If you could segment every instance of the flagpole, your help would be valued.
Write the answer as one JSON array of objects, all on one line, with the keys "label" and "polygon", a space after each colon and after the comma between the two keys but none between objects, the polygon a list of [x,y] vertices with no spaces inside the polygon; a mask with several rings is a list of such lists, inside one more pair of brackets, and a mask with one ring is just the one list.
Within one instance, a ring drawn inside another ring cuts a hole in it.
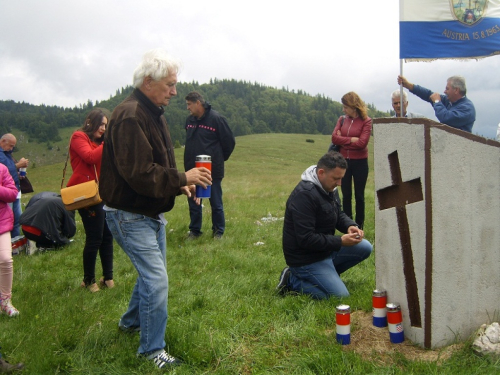
[{"label": "flagpole", "polygon": [[[404,106],[403,97],[403,85],[401,81],[400,90],[400,117],[404,117],[403,110]],[[399,0],[399,17],[400,23],[403,18],[403,16],[404,0]],[[401,41],[400,42],[400,76],[403,77],[403,60],[401,57]],[[401,29],[400,32],[401,34]],[[401,39],[401,35],[400,38]]]},{"label": "flagpole", "polygon": [[[403,85],[401,81],[400,90],[400,116],[398,117],[405,117],[403,112],[404,108],[403,95]],[[400,76],[403,77],[403,59],[400,58]]]}]

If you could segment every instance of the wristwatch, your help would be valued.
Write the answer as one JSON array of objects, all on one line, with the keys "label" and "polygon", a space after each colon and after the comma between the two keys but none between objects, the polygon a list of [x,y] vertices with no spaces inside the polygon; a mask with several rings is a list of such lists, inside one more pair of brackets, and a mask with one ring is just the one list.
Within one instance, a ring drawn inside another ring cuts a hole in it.
[{"label": "wristwatch", "polygon": [[439,103],[440,101],[436,99],[435,101],[434,99],[434,103]]}]

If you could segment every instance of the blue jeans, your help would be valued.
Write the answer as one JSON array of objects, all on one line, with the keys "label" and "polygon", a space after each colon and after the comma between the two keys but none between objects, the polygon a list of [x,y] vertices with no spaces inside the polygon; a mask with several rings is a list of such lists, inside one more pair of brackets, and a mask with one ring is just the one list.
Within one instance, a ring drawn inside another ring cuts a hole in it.
[{"label": "blue jeans", "polygon": [[[223,179],[212,179],[211,196],[209,199],[212,211],[212,228],[213,234],[223,234],[225,230],[225,219],[223,207],[221,183]],[[192,198],[188,198],[189,209],[191,221],[189,227],[190,231],[196,234],[201,234],[202,220],[202,206],[196,204]]]},{"label": "blue jeans", "polygon": [[333,252],[332,256],[321,261],[304,266],[298,267],[290,267],[291,274],[288,285],[291,290],[301,293],[308,294],[315,298],[320,299],[328,298],[332,296],[339,297],[349,297],[349,292],[339,275],[369,257],[373,247],[369,241],[363,239],[361,243],[353,246],[343,247],[337,252]]},{"label": "blue jeans", "polygon": [[167,311],[168,295],[168,281],[166,255],[166,236],[165,227],[160,221],[143,215],[120,210],[106,211],[106,220],[109,228],[114,238],[128,256],[139,274],[132,293],[128,308],[121,318],[120,325],[124,327],[135,328],[140,326],[140,345],[137,353],[152,356],[161,352],[165,346],[165,333],[168,315]]},{"label": "blue jeans", "polygon": [[22,213],[21,203],[21,199],[16,199],[12,204],[12,208],[14,215],[14,224],[13,228],[11,232],[11,236],[12,238],[16,237],[20,235],[20,222],[19,224],[20,217]]}]

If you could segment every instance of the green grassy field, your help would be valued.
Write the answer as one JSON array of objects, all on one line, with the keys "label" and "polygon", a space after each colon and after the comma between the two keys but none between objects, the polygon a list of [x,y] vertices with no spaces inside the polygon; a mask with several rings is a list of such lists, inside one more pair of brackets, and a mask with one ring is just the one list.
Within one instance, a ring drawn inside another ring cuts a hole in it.
[{"label": "green grassy field", "polygon": [[54,142],[41,142],[41,143],[30,141],[28,136],[23,132],[16,129],[12,129],[12,133],[17,137],[17,143],[13,155],[17,159],[24,157],[30,160],[30,168],[35,169],[39,167],[46,166],[62,162],[66,159],[68,144],[71,135],[79,126],[72,128],[59,128],[59,134],[62,140]]},{"label": "green grassy field", "polygon": [[[194,241],[186,241],[189,219],[187,202],[184,197],[178,198],[174,209],[166,215],[169,222],[167,227],[169,290],[169,317],[166,336],[167,350],[186,362],[172,374],[500,374],[500,362],[474,355],[468,342],[445,361],[410,360],[400,353],[390,354],[390,363],[370,360],[338,345],[335,340],[335,308],[340,300],[315,301],[306,296],[280,297],[274,291],[280,272],[285,265],[281,247],[282,221],[286,199],[307,167],[314,164],[328,148],[329,136],[315,135],[264,134],[237,138],[237,146],[226,166],[226,176],[223,183],[227,230],[221,241],[211,239],[209,204],[204,209],[204,236]],[[149,362],[135,357],[139,337],[118,332],[117,323],[126,308],[136,277],[135,270],[120,248],[115,246],[115,288],[92,294],[81,288],[84,234],[80,218],[77,213],[78,231],[73,243],[62,250],[15,256],[14,263],[13,303],[22,313],[16,318],[0,317],[0,341],[2,351],[11,362],[26,362],[25,374],[160,374]],[[374,255],[342,276],[352,296],[341,301],[350,305],[353,311],[371,312],[371,295],[375,285]],[[63,163],[29,168],[28,175],[36,191],[59,191]],[[367,205],[366,238],[374,242],[374,198],[373,167],[366,190]],[[177,160],[181,167],[183,149],[176,149]],[[95,276],[100,277],[101,268],[98,260]],[[31,195],[25,195],[22,202],[27,203]]]}]

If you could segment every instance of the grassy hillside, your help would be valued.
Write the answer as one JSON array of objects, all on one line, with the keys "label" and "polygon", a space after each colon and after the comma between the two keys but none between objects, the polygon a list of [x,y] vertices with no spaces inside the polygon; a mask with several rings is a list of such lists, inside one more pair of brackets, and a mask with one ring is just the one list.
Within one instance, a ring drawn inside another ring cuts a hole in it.
[{"label": "grassy hillside", "polygon": [[[200,84],[194,81],[189,83],[181,82],[177,83],[177,95],[171,101],[165,113],[173,143],[185,144],[185,132],[184,127],[186,119],[189,114],[186,108],[185,95],[194,90],[199,91],[212,106],[226,118],[235,136],[270,133],[331,134],[338,118],[342,115],[342,104],[322,95],[312,96],[300,90],[279,89],[255,83],[224,79],[212,79],[210,83]],[[91,101],[72,108],[66,108],[0,100],[0,134],[8,132],[17,133],[21,129],[32,142],[39,140],[60,143],[60,139],[65,139],[64,128],[73,128],[82,124],[88,112],[95,107],[107,108],[110,112],[134,90],[131,86],[117,90],[115,95],[94,105]],[[391,116],[388,112],[378,110],[371,104],[367,102],[368,114],[371,118]]]},{"label": "grassy hillside", "polygon": [[[305,169],[316,162],[329,146],[329,135],[264,134],[238,137],[235,152],[227,163],[226,177],[223,182],[227,229],[224,239],[217,241],[210,237],[209,205],[204,208],[204,236],[194,241],[186,241],[189,218],[186,198],[178,197],[175,208],[166,215],[169,222],[167,229],[169,289],[169,318],[166,336],[167,350],[187,363],[171,373],[180,374],[490,374],[500,371],[499,363],[489,359],[475,357],[467,344],[447,360],[424,361],[421,357],[410,359],[395,351],[367,358],[335,343],[335,306],[340,302],[349,304],[354,312],[369,314],[371,310],[371,295],[375,285],[374,256],[342,276],[352,296],[342,300],[315,301],[305,296],[280,297],[273,292],[284,264],[281,246],[282,221],[286,199]],[[73,243],[63,250],[15,256],[13,302],[22,314],[16,319],[0,316],[0,341],[3,351],[12,362],[26,362],[26,374],[161,374],[149,363],[135,357],[139,338],[118,332],[117,323],[127,304],[137,274],[121,249],[115,245],[115,289],[92,294],[81,288],[84,234],[78,214],[78,231]],[[59,190],[63,162],[30,169],[29,176],[37,192]],[[374,204],[372,162],[370,156],[370,177],[366,191],[367,203],[366,238],[374,242]],[[183,149],[176,149],[176,155],[181,165]],[[95,276],[100,277],[101,268],[98,263]],[[353,325],[353,334],[360,330]]]},{"label": "grassy hillside", "polygon": [[13,154],[14,158],[18,159],[24,157],[30,160],[30,169],[32,169],[57,163],[64,162],[66,158],[70,135],[80,126],[76,126],[73,128],[63,128],[59,129],[59,133],[62,139],[61,141],[55,142],[29,142],[25,133],[16,129],[12,129],[12,133],[16,136],[17,140],[16,148]]}]

